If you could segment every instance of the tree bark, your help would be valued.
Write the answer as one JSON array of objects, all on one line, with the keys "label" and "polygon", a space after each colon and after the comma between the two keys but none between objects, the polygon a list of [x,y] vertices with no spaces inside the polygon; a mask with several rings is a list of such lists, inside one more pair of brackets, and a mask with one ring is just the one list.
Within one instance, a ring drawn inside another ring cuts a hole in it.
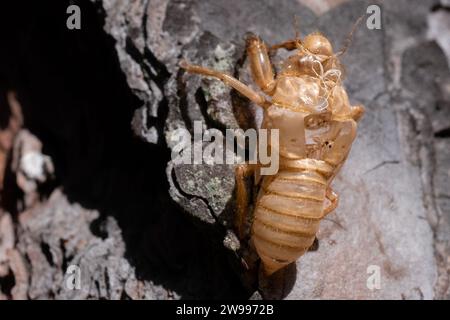
[{"label": "tree bark", "polygon": [[[356,31],[350,48],[343,59],[346,69],[345,84],[352,102],[365,104],[366,112],[350,157],[333,185],[342,197],[338,210],[322,222],[316,251],[309,252],[296,263],[269,280],[258,273],[258,260],[246,238],[239,242],[233,227],[235,204],[234,166],[224,165],[183,165],[172,162],[171,153],[176,143],[176,130],[181,128],[193,133],[196,121],[201,121],[203,129],[214,129],[223,134],[227,129],[258,128],[262,112],[244,97],[217,81],[185,74],[178,66],[180,59],[225,71],[252,85],[244,50],[244,34],[251,30],[271,45],[294,37],[293,16],[298,14],[302,36],[317,30],[329,37],[336,50],[342,46],[354,22],[372,3],[368,1],[329,1],[319,7],[311,1],[165,0],[94,0],[81,2],[81,30],[68,30],[65,25],[67,1],[58,1],[58,5],[33,4],[24,9],[18,4],[2,11],[0,31],[10,46],[0,54],[1,123],[0,176],[2,186],[0,220],[0,299],[180,299],[184,298],[301,299],[323,298],[402,299],[450,299],[449,284],[450,225],[449,162],[450,75],[441,34],[449,31],[439,22],[427,24],[428,15],[440,18],[436,1],[399,1],[382,3],[382,29],[371,30],[363,23]],[[367,285],[374,266],[381,271],[381,287],[372,289]],[[273,57],[275,64],[280,63],[286,53]],[[80,274],[80,284],[77,288],[76,276]]]}]

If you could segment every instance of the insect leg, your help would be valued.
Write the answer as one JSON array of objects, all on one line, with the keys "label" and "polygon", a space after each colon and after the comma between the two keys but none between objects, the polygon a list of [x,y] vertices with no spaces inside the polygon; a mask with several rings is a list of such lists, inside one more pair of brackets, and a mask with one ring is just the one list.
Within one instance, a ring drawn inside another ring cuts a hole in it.
[{"label": "insect leg", "polygon": [[358,105],[356,106],[352,106],[351,109],[351,117],[354,119],[352,120],[358,121],[363,115],[365,111],[365,109],[362,105]]},{"label": "insect leg", "polygon": [[242,164],[237,166],[235,171],[236,185],[236,207],[237,207],[235,219],[235,223],[239,238],[242,239],[244,238],[245,225],[247,214],[249,209],[249,205],[250,199],[248,189],[247,190],[246,178],[250,177],[255,171],[255,166],[248,164]]},{"label": "insect leg", "polygon": [[296,50],[294,49],[299,49],[300,46],[301,48],[301,42],[300,38],[299,25],[298,17],[296,14],[294,17],[294,24],[293,24],[295,32],[295,39],[286,41],[272,46],[269,49],[269,51],[272,55],[277,50],[281,48],[283,48],[289,51]]},{"label": "insect leg", "polygon": [[339,200],[339,196],[330,188],[328,188],[326,192],[326,196],[330,203],[324,210],[323,216],[325,216],[335,210],[338,205]]},{"label": "insect leg", "polygon": [[180,67],[184,69],[188,72],[216,78],[235,89],[252,101],[261,106],[265,107],[271,104],[266,100],[263,96],[259,94],[246,85],[235,78],[225,73],[200,66],[196,65],[191,65],[184,60],[180,62]]},{"label": "insect leg", "polygon": [[273,69],[268,53],[266,46],[262,40],[258,37],[252,33],[248,33],[246,41],[246,49],[250,64],[253,79],[263,92],[270,95],[273,91],[275,87],[275,83]]},{"label": "insect leg", "polygon": [[296,39],[294,40],[290,40],[271,46],[269,49],[270,52],[273,53],[277,50],[283,48],[289,51],[291,51],[297,49],[298,49],[298,40]]}]

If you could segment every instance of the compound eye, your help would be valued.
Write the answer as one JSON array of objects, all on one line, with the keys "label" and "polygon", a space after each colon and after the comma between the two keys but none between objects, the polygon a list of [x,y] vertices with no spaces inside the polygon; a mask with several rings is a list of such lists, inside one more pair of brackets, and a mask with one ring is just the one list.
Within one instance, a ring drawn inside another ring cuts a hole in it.
[{"label": "compound eye", "polygon": [[316,55],[332,56],[333,52],[331,44],[327,38],[319,34],[314,34],[312,35],[308,35],[305,39],[305,47],[312,53]]}]

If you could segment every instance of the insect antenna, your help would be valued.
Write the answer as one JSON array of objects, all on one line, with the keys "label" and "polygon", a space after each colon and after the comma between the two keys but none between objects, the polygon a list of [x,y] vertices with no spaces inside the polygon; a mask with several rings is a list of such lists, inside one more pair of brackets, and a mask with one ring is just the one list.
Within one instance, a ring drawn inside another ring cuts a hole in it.
[{"label": "insect antenna", "polygon": [[334,55],[337,57],[342,56],[348,49],[349,48],[352,41],[353,35],[357,28],[360,23],[365,16],[365,14],[361,15],[353,25],[353,26],[345,41],[345,43],[341,50]]},{"label": "insect antenna", "polygon": [[293,25],[295,33],[295,40],[300,41],[300,34],[299,19],[298,15],[295,14],[294,17]]},{"label": "insect antenna", "polygon": [[298,49],[303,49],[303,45],[301,39],[300,32],[300,28],[299,17],[296,13],[295,15],[294,13],[293,26],[295,33],[295,43]]}]

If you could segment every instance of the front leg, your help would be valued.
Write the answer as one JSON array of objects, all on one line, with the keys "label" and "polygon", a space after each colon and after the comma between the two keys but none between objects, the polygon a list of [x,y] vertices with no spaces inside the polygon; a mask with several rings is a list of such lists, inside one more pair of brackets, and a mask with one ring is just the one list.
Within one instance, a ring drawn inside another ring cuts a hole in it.
[{"label": "front leg", "polygon": [[266,107],[270,105],[270,102],[266,100],[263,96],[259,94],[246,85],[235,78],[225,73],[200,66],[189,64],[184,60],[180,62],[180,67],[184,69],[188,72],[216,78],[235,89],[252,101],[257,104],[263,107]]},{"label": "front leg", "polygon": [[261,89],[265,94],[271,95],[275,88],[275,83],[273,69],[268,53],[266,46],[260,38],[253,34],[249,33],[246,40],[247,54],[250,64],[253,79],[255,82]]},{"label": "front leg", "polygon": [[298,39],[293,39],[295,40],[290,40],[274,45],[269,48],[270,53],[272,54],[276,52],[277,50],[282,48],[287,50],[290,51],[295,50],[300,48],[299,43],[300,43]]}]

